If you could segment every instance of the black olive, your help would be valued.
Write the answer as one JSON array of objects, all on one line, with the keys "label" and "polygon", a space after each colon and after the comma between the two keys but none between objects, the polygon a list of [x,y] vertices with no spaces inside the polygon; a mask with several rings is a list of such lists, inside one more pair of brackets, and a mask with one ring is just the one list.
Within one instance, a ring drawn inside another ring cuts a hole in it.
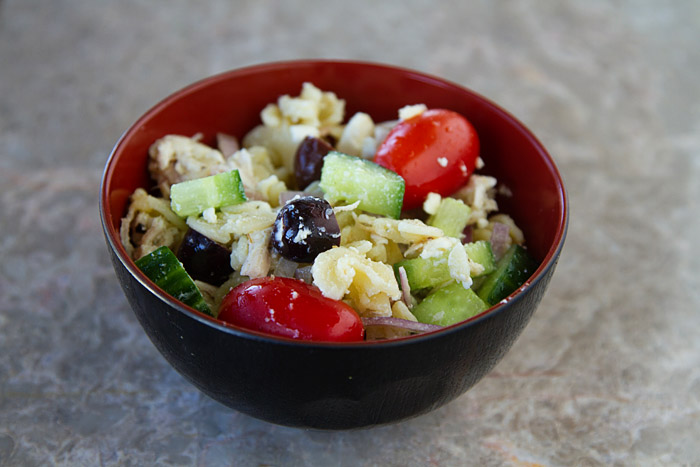
[{"label": "black olive", "polygon": [[306,196],[290,200],[278,213],[273,229],[271,242],[274,249],[282,256],[293,261],[305,263],[312,262],[318,254],[340,244],[340,229],[332,208],[328,202],[322,199],[310,196]]},{"label": "black olive", "polygon": [[308,136],[300,143],[295,156],[294,169],[296,182],[299,189],[304,189],[311,183],[320,179],[323,163],[323,159],[327,153],[333,150],[332,146],[324,140],[310,136]]},{"label": "black olive", "polygon": [[226,248],[195,230],[190,228],[186,233],[178,249],[177,256],[190,276],[194,279],[218,286],[225,282],[233,271],[230,264],[230,256],[231,252]]}]

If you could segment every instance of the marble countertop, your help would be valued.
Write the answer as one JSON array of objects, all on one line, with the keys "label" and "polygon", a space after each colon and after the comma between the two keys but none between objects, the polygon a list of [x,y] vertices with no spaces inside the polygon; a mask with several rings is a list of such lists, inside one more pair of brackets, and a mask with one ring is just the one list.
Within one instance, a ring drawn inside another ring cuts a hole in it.
[{"label": "marble countertop", "polygon": [[[700,47],[700,3],[612,2],[601,1],[447,2],[335,2],[209,1],[193,7],[186,1],[0,0],[0,451],[0,465],[396,465],[582,465],[700,465],[700,258],[695,247],[700,236]],[[266,61],[310,57],[357,59],[384,62],[439,75],[471,88],[504,106],[531,128],[553,155],[568,185],[571,213],[569,235],[555,277],[537,313],[505,359],[468,393],[432,413],[391,426],[348,432],[318,432],[275,426],[229,410],[201,394],[169,366],[146,337],[129,308],[109,262],[97,210],[98,189],[104,162],[120,134],[153,104],[184,85],[217,72]]]}]

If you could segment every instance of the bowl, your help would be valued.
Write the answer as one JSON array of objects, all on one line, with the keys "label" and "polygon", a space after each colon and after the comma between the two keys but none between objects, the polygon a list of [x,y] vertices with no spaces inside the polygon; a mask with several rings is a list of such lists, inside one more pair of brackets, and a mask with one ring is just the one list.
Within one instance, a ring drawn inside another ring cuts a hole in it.
[{"label": "bowl", "polygon": [[[420,72],[381,64],[347,61],[303,60],[263,64],[230,71],[206,78],[170,95],[145,113],[120,137],[105,167],[100,194],[100,212],[107,245],[116,274],[133,311],[153,344],[173,367],[202,392],[230,408],[275,424],[316,429],[351,429],[392,423],[432,411],[466,392],[501,360],[525,327],[540,302],[552,276],[565,239],[568,215],[566,194],[560,174],[548,152],[524,125],[491,101],[459,85]],[[297,95],[306,80],[346,100],[346,116],[360,110],[368,113],[377,121],[395,119],[398,107],[416,103],[451,109],[465,115],[477,129],[481,144],[481,156],[487,166],[480,172],[493,175],[510,188],[513,196],[499,199],[500,210],[510,214],[524,232],[528,248],[540,265],[531,278],[507,299],[470,320],[430,333],[389,341],[344,344],[301,342],[226,326],[168,296],[139,271],[120,243],[119,222],[125,214],[129,196],[137,188],[151,185],[147,169],[147,151],[152,142],[169,133],[188,135],[201,133],[204,141],[213,144],[218,131],[241,137],[259,122],[261,108],[284,94]]]}]

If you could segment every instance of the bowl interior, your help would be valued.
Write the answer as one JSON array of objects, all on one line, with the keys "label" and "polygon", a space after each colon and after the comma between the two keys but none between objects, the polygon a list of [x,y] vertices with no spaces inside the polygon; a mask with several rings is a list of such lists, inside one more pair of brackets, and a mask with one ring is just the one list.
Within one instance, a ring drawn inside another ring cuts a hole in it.
[{"label": "bowl interior", "polygon": [[490,101],[458,85],[417,72],[378,64],[337,61],[296,61],[260,65],[224,73],[198,82],[170,96],[151,109],[124,134],[116,146],[105,170],[101,196],[101,206],[106,232],[121,259],[127,263],[131,262],[120,243],[119,234],[120,219],[125,214],[129,196],[138,187],[151,186],[147,168],[148,147],[157,139],[167,134],[193,135],[201,132],[205,143],[213,144],[218,131],[241,137],[260,122],[260,110],[283,94],[298,95],[303,82],[310,81],[324,91],[333,91],[346,102],[346,118],[358,111],[367,112],[376,121],[396,119],[398,108],[408,104],[424,103],[429,107],[450,109],[461,113],[473,123],[480,137],[482,158],[486,165],[480,172],[493,175],[510,189],[512,196],[498,198],[500,210],[509,213],[524,232],[528,248],[541,265],[534,277],[555,259],[565,234],[567,210],[566,195],[557,168],[544,148],[524,126],[508,113]]}]

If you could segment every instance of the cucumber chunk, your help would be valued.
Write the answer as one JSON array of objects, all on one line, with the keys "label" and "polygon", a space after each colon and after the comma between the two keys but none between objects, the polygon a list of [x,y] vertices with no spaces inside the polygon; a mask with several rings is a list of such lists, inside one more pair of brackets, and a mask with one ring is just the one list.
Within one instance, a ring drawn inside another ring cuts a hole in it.
[{"label": "cucumber chunk", "polygon": [[200,214],[206,209],[211,207],[216,208],[232,205],[239,204],[247,200],[239,173],[237,169],[231,171],[206,177],[183,182],[172,185],[171,190],[171,208],[178,216],[183,217]]},{"label": "cucumber chunk", "polygon": [[370,213],[383,215],[396,219],[400,216],[405,188],[405,182],[398,174],[368,160],[334,151],[325,155],[320,182],[320,187],[323,191],[327,200],[334,205],[339,202],[345,202],[349,204],[359,201],[359,209]]},{"label": "cucumber chunk", "polygon": [[[448,262],[449,252],[445,252],[445,254],[437,257],[425,258],[418,257],[410,259],[403,260],[394,264],[395,273],[398,278],[398,273],[399,267],[403,267],[411,290],[417,290],[435,287],[452,279],[450,274]],[[492,272],[496,269],[496,262],[489,242],[484,240],[465,244],[464,246],[467,256],[473,261],[482,265],[484,268],[484,272],[472,277],[482,277]]]},{"label": "cucumber chunk", "polygon": [[203,313],[213,316],[214,315],[204,300],[202,294],[175,255],[166,245],[159,248],[135,261],[136,265],[146,276],[167,293],[176,299]]},{"label": "cucumber chunk", "polygon": [[472,209],[462,201],[451,197],[441,198],[439,206],[435,214],[431,215],[427,221],[427,224],[441,229],[446,236],[460,238],[462,233],[466,226]]},{"label": "cucumber chunk", "polygon": [[473,261],[480,264],[484,267],[484,272],[474,277],[480,277],[492,273],[496,268],[496,261],[489,241],[484,240],[480,240],[475,242],[471,242],[464,245],[468,257]]},{"label": "cucumber chunk", "polygon": [[491,305],[495,304],[502,300],[512,293],[526,281],[536,269],[538,264],[523,247],[514,244],[509,248],[501,259],[497,263],[496,270],[487,277],[478,289],[477,293],[480,298]]},{"label": "cucumber chunk", "polygon": [[472,317],[487,309],[488,305],[471,289],[466,289],[459,283],[454,283],[445,287],[437,289],[411,310],[419,322],[430,324],[435,324],[445,326],[457,323]]},{"label": "cucumber chunk", "polygon": [[411,291],[422,290],[420,289],[431,288],[448,281],[451,279],[448,263],[448,259],[449,253],[444,254],[439,257],[426,258],[416,257],[417,258],[403,260],[394,264],[395,273],[398,279],[398,272],[400,267],[404,268]]}]

